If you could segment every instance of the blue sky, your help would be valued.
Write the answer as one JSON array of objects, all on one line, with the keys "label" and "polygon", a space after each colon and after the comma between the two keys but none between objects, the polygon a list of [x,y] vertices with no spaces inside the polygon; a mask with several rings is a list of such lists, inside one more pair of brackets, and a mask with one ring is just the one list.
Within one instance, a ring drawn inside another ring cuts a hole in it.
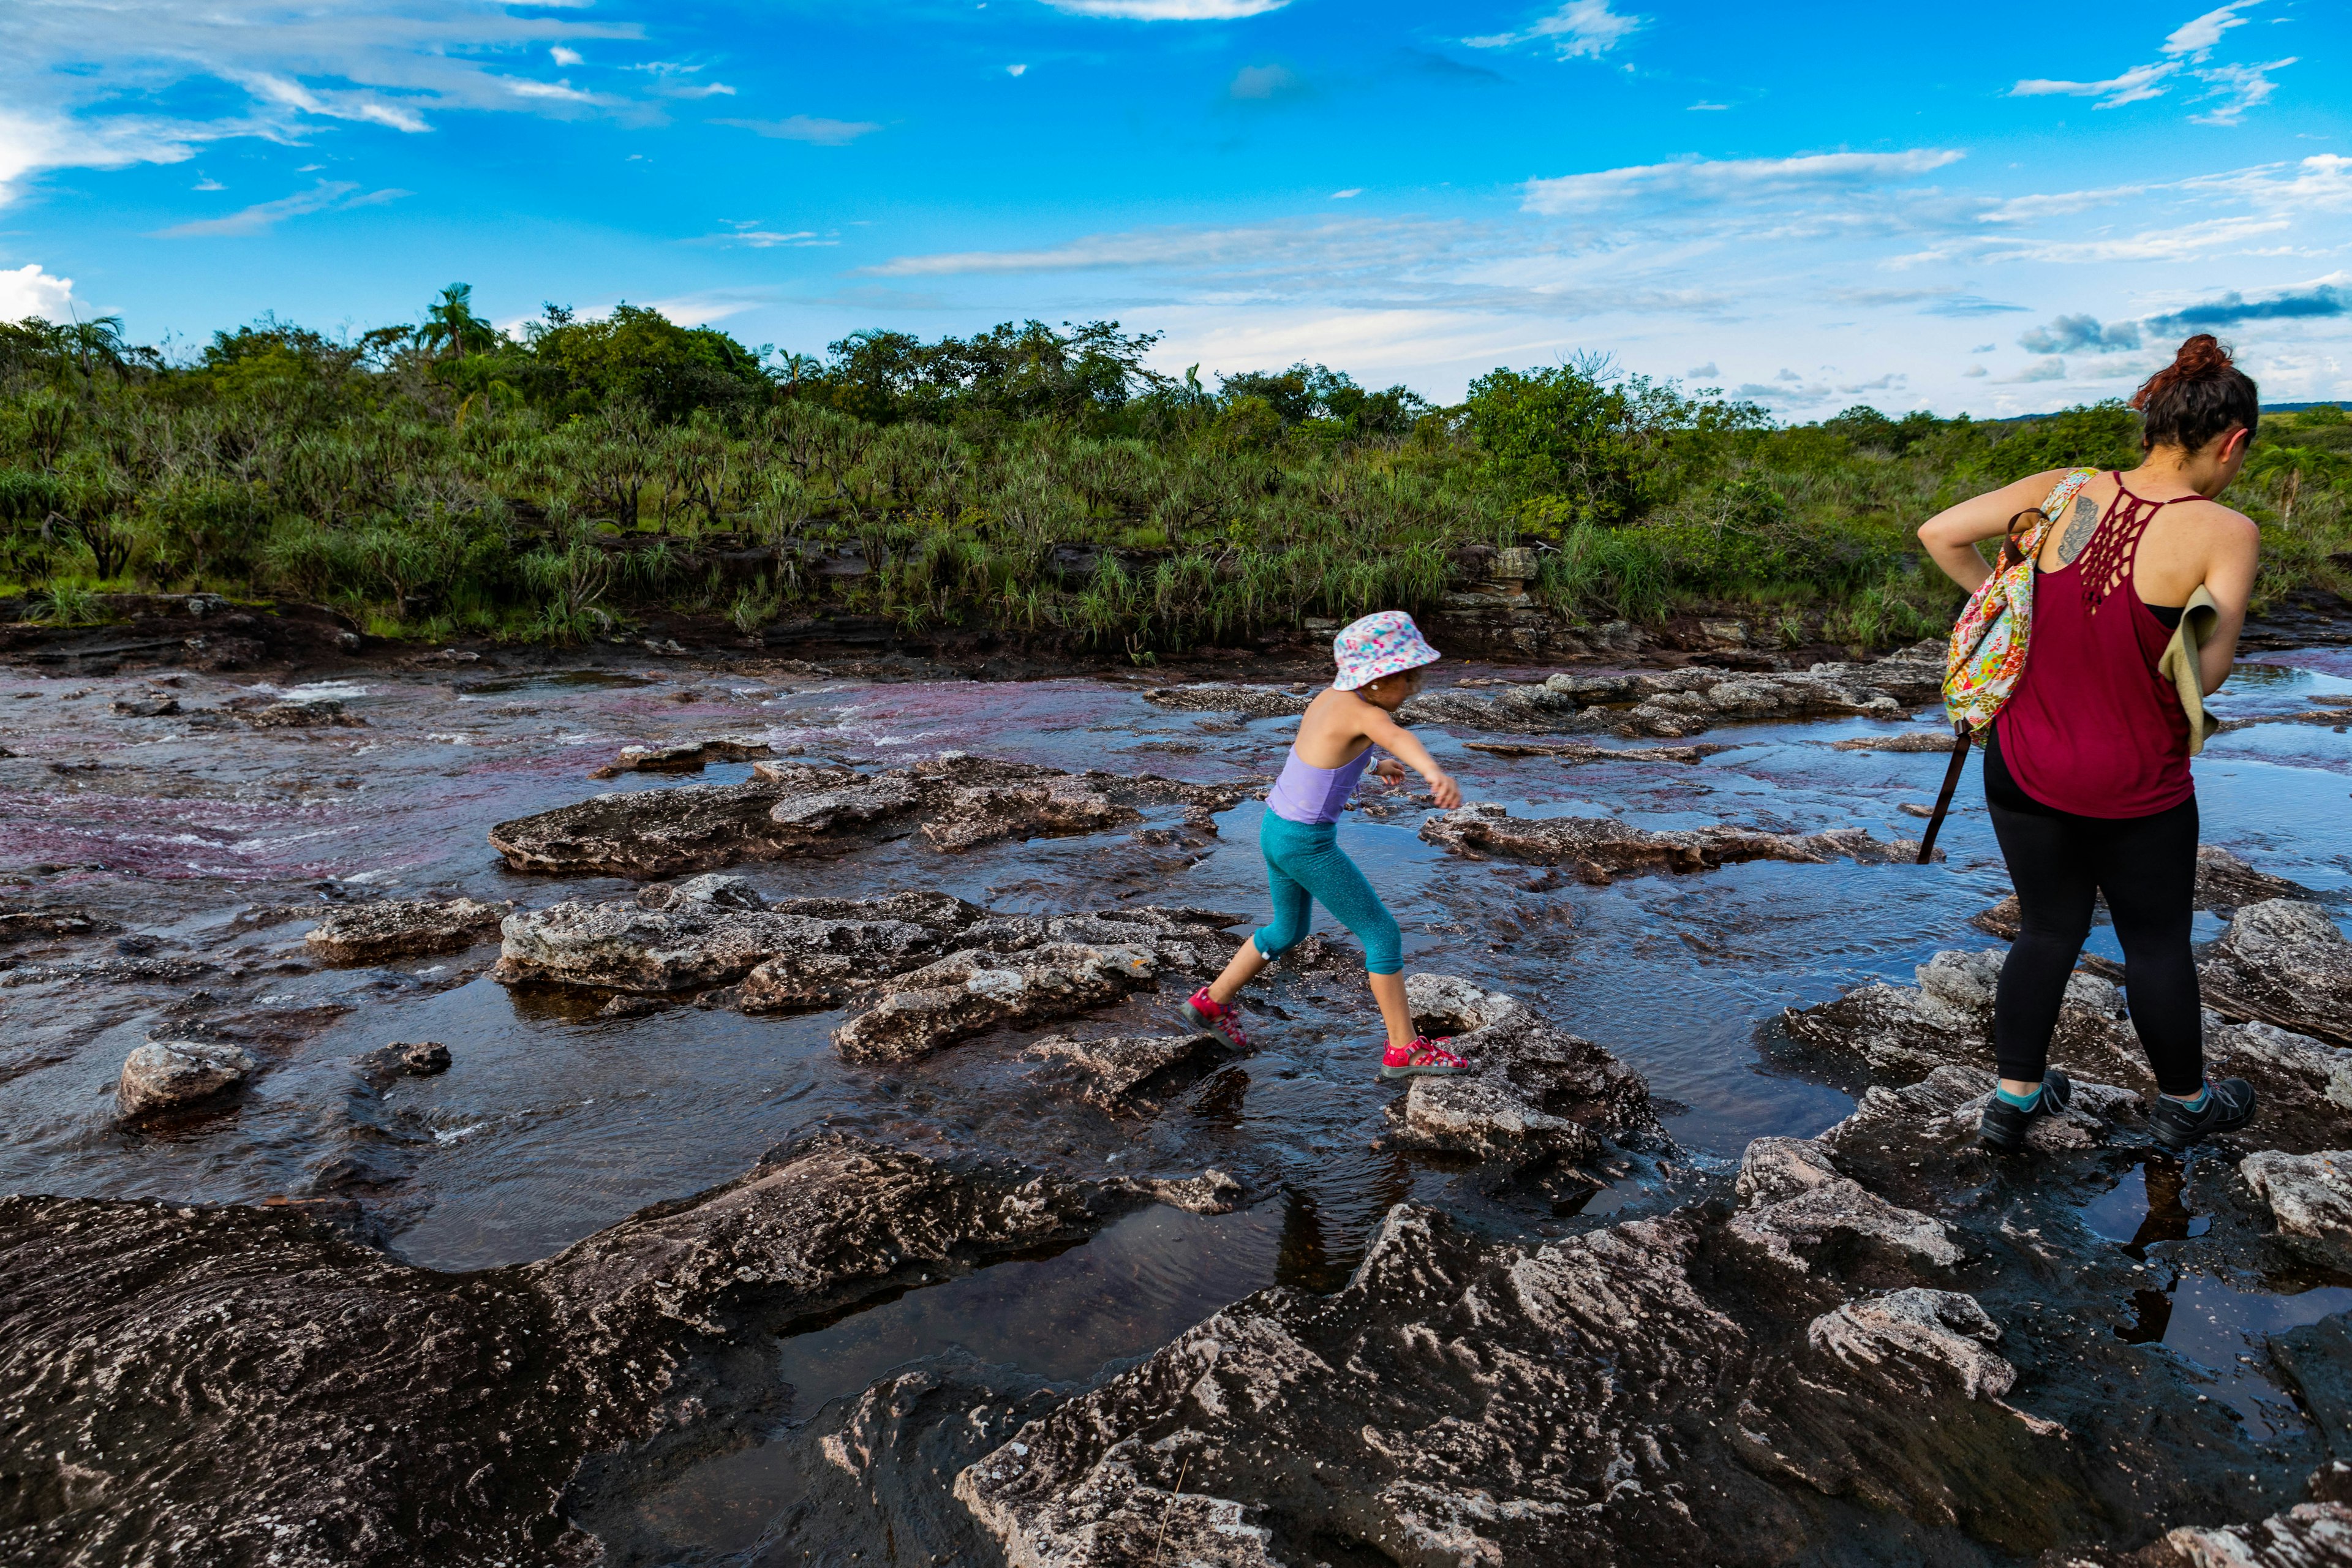
[{"label": "blue sky", "polygon": [[1477,0],[1439,7],[1324,0],[867,0],[867,4],[430,0],[8,0],[0,4],[0,315],[120,312],[137,339],[188,341],[266,310],[332,331],[414,320],[436,288],[463,279],[493,320],[519,322],[550,300],[590,313],[625,299],[805,353],[860,326],[961,332],[1007,320],[1110,318],[1166,334],[1158,363],[1229,372],[1313,360],[1449,400],[1485,370],[1604,352],[1630,369],[1734,391],[1801,420],[1858,403],[2004,415],[2127,392],[2189,329],[2220,330],[2274,400],[2352,395],[2352,8],[2341,0],[2241,0],[2236,4],[1722,5],[1713,0]]}]

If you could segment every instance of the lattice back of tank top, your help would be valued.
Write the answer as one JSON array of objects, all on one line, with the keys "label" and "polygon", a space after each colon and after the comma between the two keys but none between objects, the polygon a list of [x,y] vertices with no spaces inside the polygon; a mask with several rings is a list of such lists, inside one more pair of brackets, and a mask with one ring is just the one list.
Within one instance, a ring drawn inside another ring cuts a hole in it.
[{"label": "lattice back of tank top", "polygon": [[2157,513],[2171,501],[2148,501],[2131,493],[2118,485],[2117,496],[2081,557],[2083,600],[2091,614],[2095,615],[2108,595],[2131,583],[2138,545]]}]

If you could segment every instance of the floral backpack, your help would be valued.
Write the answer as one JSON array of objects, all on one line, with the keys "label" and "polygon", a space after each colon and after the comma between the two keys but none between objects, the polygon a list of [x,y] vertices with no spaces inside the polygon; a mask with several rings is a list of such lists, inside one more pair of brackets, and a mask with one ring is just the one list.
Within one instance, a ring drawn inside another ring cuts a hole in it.
[{"label": "floral backpack", "polygon": [[2014,691],[2024,671],[2032,616],[2036,567],[2047,527],[2059,519],[2096,470],[2076,468],[2064,476],[2038,509],[2020,512],[2012,521],[1997,564],[1963,609],[1950,637],[1944,685],[1945,707],[1956,731],[1952,759],[1918,855],[1918,864],[1927,864],[1976,733],[1990,726]]}]

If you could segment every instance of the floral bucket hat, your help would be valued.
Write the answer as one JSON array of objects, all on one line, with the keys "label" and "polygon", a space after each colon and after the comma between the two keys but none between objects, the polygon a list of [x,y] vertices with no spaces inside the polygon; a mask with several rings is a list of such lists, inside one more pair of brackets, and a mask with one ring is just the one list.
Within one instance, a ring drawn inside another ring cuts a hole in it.
[{"label": "floral bucket hat", "polygon": [[1333,684],[1337,690],[1354,690],[1381,679],[1429,665],[1442,657],[1425,639],[1411,616],[1402,611],[1380,612],[1351,623],[1335,637],[1334,649],[1339,673]]}]

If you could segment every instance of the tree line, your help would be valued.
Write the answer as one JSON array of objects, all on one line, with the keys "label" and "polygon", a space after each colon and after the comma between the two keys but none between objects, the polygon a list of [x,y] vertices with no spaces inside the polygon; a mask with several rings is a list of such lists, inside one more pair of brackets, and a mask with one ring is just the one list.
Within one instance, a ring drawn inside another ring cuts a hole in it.
[{"label": "tree line", "polygon": [[[126,341],[121,321],[0,324],[0,593],[54,620],[102,618],[110,592],[194,590],[326,602],[385,637],[574,641],[617,630],[654,609],[724,616],[744,633],[813,610],[884,616],[907,631],[982,626],[1043,645],[1150,656],[1386,606],[1429,607],[1490,547],[1533,546],[1536,593],[1572,622],[1655,621],[1685,609],[1736,610],[1776,626],[1790,647],[1826,640],[1866,647],[1941,632],[1956,601],[1912,541],[1917,521],[1969,490],[2064,462],[2128,466],[2137,456],[2137,416],[2113,401],[2010,423],[1853,408],[1815,424],[1779,425],[1753,404],[1618,371],[1603,358],[1486,374],[1451,407],[1317,364],[1213,376],[1162,374],[1146,363],[1160,338],[1111,321],[1008,323],[962,338],[861,331],[813,355],[779,352],[626,304],[591,321],[556,305],[512,333],[480,318],[464,284],[444,289],[415,323],[337,338],[272,316],[221,331],[182,360]],[[2267,419],[2235,501],[2264,527],[2266,600],[2305,584],[2346,587],[2352,427],[2330,407]]]}]

